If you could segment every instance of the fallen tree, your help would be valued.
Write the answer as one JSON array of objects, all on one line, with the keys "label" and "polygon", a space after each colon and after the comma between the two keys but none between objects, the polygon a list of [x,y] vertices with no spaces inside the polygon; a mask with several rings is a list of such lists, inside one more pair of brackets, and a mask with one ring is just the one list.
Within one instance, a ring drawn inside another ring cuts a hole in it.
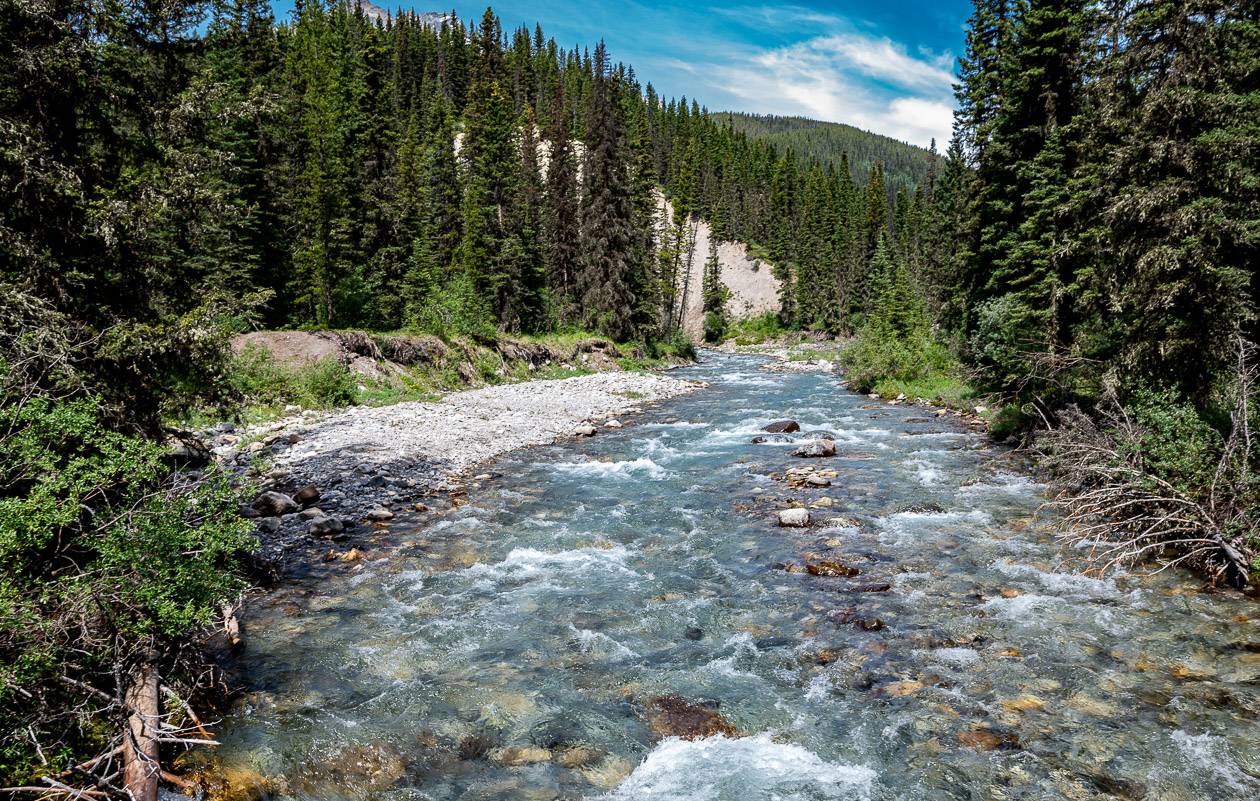
[{"label": "fallen tree", "polygon": [[1237,363],[1225,406],[1233,408],[1225,425],[1212,426],[1188,403],[1164,393],[1139,392],[1126,404],[1110,394],[1089,414],[1074,406],[1061,413],[1059,424],[1038,436],[1037,446],[1059,487],[1055,504],[1066,511],[1064,541],[1086,551],[1095,569],[1103,573],[1124,565],[1153,561],[1157,571],[1184,564],[1205,574],[1213,581],[1241,588],[1260,574],[1260,475],[1256,474],[1260,445],[1252,436],[1257,371],[1253,346],[1237,338]]}]

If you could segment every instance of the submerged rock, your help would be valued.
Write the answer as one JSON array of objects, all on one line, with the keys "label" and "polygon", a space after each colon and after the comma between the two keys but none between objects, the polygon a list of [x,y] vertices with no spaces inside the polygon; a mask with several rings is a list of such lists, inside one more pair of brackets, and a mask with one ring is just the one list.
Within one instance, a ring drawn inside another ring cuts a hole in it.
[{"label": "submerged rock", "polygon": [[1014,732],[993,730],[985,728],[976,728],[961,732],[956,736],[960,744],[977,750],[986,751],[998,749],[1012,749],[1020,747],[1019,738]]},{"label": "submerged rock", "polygon": [[654,697],[647,702],[648,720],[651,731],[659,737],[680,737],[686,739],[699,739],[716,735],[735,736],[737,729],[717,711],[689,701],[677,695],[670,694]]},{"label": "submerged rock", "polygon": [[774,422],[767,425],[762,428],[763,431],[771,433],[791,433],[801,431],[800,426],[795,420],[783,420]]},{"label": "submerged rock", "polygon": [[810,523],[810,512],[806,509],[802,508],[782,509],[778,514],[778,525],[781,527],[807,527]]},{"label": "submerged rock", "polygon": [[850,577],[859,575],[860,570],[836,561],[825,561],[811,563],[806,565],[806,571],[811,575],[829,577]]},{"label": "submerged rock", "polygon": [[751,440],[751,444],[782,443],[789,443],[794,441],[792,438],[784,434],[776,434],[769,436],[761,436],[763,435],[754,436]]},{"label": "submerged rock", "polygon": [[797,457],[810,458],[831,457],[836,455],[836,446],[834,441],[829,439],[819,439],[810,442],[792,451],[792,455]]}]

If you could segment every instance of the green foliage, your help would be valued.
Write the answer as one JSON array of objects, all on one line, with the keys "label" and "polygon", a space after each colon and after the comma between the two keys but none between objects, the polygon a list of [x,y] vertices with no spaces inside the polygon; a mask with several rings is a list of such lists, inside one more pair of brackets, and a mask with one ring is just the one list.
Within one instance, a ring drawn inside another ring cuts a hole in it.
[{"label": "green foliage", "polygon": [[788,332],[777,313],[769,312],[756,316],[734,320],[729,325],[727,331],[727,338],[734,338],[737,345],[746,345],[759,344],[779,338]]},{"label": "green foliage", "polygon": [[1179,491],[1194,497],[1206,497],[1221,458],[1224,440],[1220,432],[1201,416],[1193,405],[1177,397],[1172,390],[1155,391],[1143,388],[1136,393],[1126,407],[1140,436],[1122,443],[1121,455],[1137,461],[1145,472],[1158,479],[1169,483]]},{"label": "green foliage", "polygon": [[[114,692],[115,669],[129,660],[144,643],[178,643],[190,631],[209,624],[220,607],[244,588],[237,567],[237,556],[253,548],[250,523],[238,516],[239,492],[223,474],[213,469],[197,480],[173,475],[160,445],[112,430],[104,424],[98,404],[88,399],[62,400],[39,397],[0,406],[0,426],[10,433],[0,439],[0,677],[0,778],[21,780],[23,772],[34,767],[31,737],[62,760],[80,755],[105,733],[92,717],[100,701],[61,681],[61,675]],[[170,664],[167,682],[179,684],[178,665]]]},{"label": "green foliage", "polygon": [[226,376],[227,382],[243,402],[252,406],[274,407],[295,404],[308,408],[334,408],[353,404],[356,399],[357,385],[354,377],[346,366],[332,358],[321,359],[296,369],[278,363],[264,347],[253,345],[245,348],[233,358]]},{"label": "green foliage", "polygon": [[[841,353],[841,359],[849,385],[861,392],[877,392],[882,395],[904,393],[909,397],[921,397],[931,400],[940,392],[942,398],[949,396],[953,399],[959,399],[968,393],[963,382],[957,376],[961,372],[959,362],[945,347],[922,336],[899,338],[881,336],[876,328],[868,327]],[[924,385],[913,393],[904,388],[918,383]]]}]

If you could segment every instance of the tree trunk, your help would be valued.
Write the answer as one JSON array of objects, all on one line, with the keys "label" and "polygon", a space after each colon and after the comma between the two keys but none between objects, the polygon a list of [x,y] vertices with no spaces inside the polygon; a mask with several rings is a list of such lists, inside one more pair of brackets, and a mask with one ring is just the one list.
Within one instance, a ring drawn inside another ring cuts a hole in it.
[{"label": "tree trunk", "polygon": [[160,727],[160,700],[158,671],[152,659],[147,659],[130,673],[128,686],[124,696],[127,712],[127,729],[124,741],[124,784],[133,801],[156,801],[161,772],[159,735]]}]

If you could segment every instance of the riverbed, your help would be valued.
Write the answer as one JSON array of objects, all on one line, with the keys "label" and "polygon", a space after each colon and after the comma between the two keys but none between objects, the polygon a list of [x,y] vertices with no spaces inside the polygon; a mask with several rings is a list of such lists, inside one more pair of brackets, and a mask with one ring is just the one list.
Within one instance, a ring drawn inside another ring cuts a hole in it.
[{"label": "riverbed", "polygon": [[[438,514],[401,515],[374,535],[357,560],[329,562],[251,604],[243,617],[248,646],[229,667],[244,696],[219,728],[221,764],[266,777],[271,794],[293,799],[587,799],[697,801],[860,799],[1254,799],[1260,792],[1260,616],[1254,601],[1235,593],[1206,594],[1190,574],[1094,576],[1054,539],[1054,514],[1018,455],[992,445],[957,422],[908,405],[891,406],[845,391],[834,374],[766,373],[757,357],[713,354],[675,374],[710,383],[702,391],[664,402],[593,438],[513,452],[459,506]],[[733,734],[691,739],[663,736],[651,711],[661,697],[676,697],[722,721]],[[765,424],[788,417],[801,423],[791,442],[751,443]],[[834,438],[837,456],[808,460],[790,455],[808,437]],[[777,510],[794,503],[811,508],[810,528],[779,528]],[[805,465],[820,475],[815,487],[783,474]]]}]

